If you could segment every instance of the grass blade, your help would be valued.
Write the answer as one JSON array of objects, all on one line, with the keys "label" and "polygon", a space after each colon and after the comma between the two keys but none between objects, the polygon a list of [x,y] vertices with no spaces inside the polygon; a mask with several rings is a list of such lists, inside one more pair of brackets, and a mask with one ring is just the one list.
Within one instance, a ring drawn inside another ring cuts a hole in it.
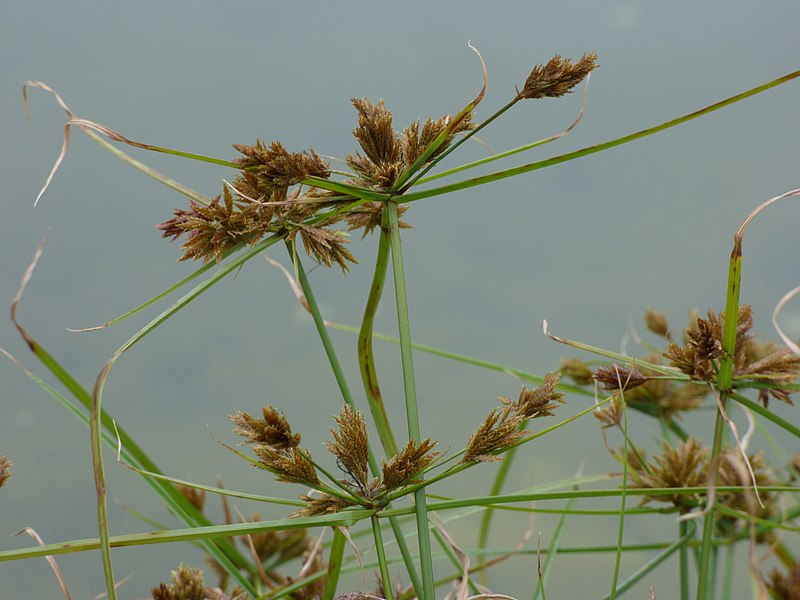
[{"label": "grass blade", "polygon": [[481,176],[447,185],[416,192],[409,192],[398,198],[398,202],[409,202],[473,187],[496,181],[569,161],[586,156],[643,138],[687,122],[728,106],[792,80],[800,76],[799,70],[705,107],[693,112],[649,128],[598,144],[543,160]]},{"label": "grass blade", "polygon": [[[420,443],[420,433],[411,343],[408,304],[405,283],[397,206],[396,202],[390,201],[387,205],[391,237],[391,249],[400,340],[401,354],[409,438],[417,443]],[[425,489],[421,487],[414,493],[418,540],[419,544],[423,589],[423,598],[435,599],[435,590],[431,552],[430,533],[427,515]]]}]

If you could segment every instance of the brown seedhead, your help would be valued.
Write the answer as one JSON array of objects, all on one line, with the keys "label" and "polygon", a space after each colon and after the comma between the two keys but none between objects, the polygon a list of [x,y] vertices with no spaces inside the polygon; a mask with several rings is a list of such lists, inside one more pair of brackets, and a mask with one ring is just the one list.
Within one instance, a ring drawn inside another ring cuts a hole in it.
[{"label": "brown seedhead", "polygon": [[649,308],[644,312],[644,321],[647,328],[649,330],[656,335],[663,338],[671,339],[671,330],[670,330],[667,318],[666,313]]},{"label": "brown seedhead", "polygon": [[593,376],[593,372],[589,366],[583,361],[576,357],[568,359],[561,359],[560,371],[562,375],[568,377],[577,385],[583,386],[592,384],[594,381]]},{"label": "brown seedhead", "polygon": [[[706,473],[708,466],[708,453],[697,440],[690,438],[684,442],[680,442],[676,448],[665,442],[661,453],[653,457],[649,464],[649,469],[634,467],[634,477],[631,483],[631,487],[638,488],[665,488],[702,487],[706,485]],[[682,512],[689,512],[697,503],[693,497],[678,493],[673,495],[665,496],[644,496],[642,503],[657,502],[670,502]]]},{"label": "brown seedhead", "polygon": [[262,419],[257,419],[246,412],[238,411],[233,415],[229,415],[229,419],[237,426],[234,430],[235,433],[245,438],[248,444],[266,445],[280,450],[293,448],[299,445],[302,436],[298,433],[292,433],[291,427],[282,411],[281,412],[269,405],[262,408]]},{"label": "brown seedhead", "polygon": [[410,439],[403,449],[386,462],[382,462],[382,486],[384,490],[389,491],[397,488],[415,483],[420,474],[441,454],[433,450],[437,442],[426,439],[418,443]]},{"label": "brown seedhead", "polygon": [[584,54],[574,65],[570,59],[556,55],[545,64],[534,66],[521,91],[518,89],[518,99],[535,99],[547,97],[559,97],[570,92],[576,86],[592,71],[598,67],[596,53]]},{"label": "brown seedhead", "polygon": [[502,409],[494,408],[470,437],[461,461],[463,463],[475,461],[482,462],[490,462],[503,460],[497,454],[509,449],[522,439],[527,432],[520,429],[524,419],[515,408],[515,405],[509,405]]},{"label": "brown seedhead", "polygon": [[556,389],[560,379],[560,373],[546,373],[542,386],[529,390],[524,385],[516,403],[512,403],[506,398],[500,398],[504,404],[511,405],[522,420],[552,416],[555,408],[564,403],[563,398],[564,394]]},{"label": "brown seedhead", "polygon": [[609,366],[598,368],[594,374],[594,378],[605,390],[616,391],[624,391],[638,387],[645,383],[647,379],[638,369],[625,367],[614,364]]},{"label": "brown seedhead", "polygon": [[181,565],[177,570],[171,572],[172,584],[167,584],[163,583],[151,590],[153,600],[202,600],[208,597],[204,583],[202,570]]},{"label": "brown seedhead", "polygon": [[5,483],[12,474],[11,470],[12,464],[8,456],[2,455],[4,456],[0,456],[0,486],[4,485]]},{"label": "brown seedhead", "polygon": [[320,482],[316,469],[311,461],[311,455],[309,451],[296,448],[292,448],[288,450],[281,450],[265,445],[254,445],[253,450],[260,460],[256,465],[276,475],[276,480],[289,483],[298,483],[314,487],[318,486]]},{"label": "brown seedhead", "polygon": [[339,427],[339,431],[331,430],[334,440],[325,444],[326,448],[335,456],[341,469],[354,479],[361,488],[366,488],[368,481],[368,455],[369,449],[366,424],[363,414],[358,410],[345,405],[340,413],[334,418]]},{"label": "brown seedhead", "polygon": [[300,499],[307,503],[306,507],[302,508],[291,515],[293,517],[301,517],[316,516],[335,513],[353,505],[353,503],[342,498],[323,493],[321,493],[317,496],[300,495]]}]

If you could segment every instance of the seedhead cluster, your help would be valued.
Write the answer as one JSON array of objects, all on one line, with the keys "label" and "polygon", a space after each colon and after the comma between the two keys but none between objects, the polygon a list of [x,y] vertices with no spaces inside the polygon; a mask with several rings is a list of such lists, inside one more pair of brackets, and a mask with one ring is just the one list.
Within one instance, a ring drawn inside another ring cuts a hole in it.
[{"label": "seedhead cluster", "polygon": [[[435,449],[437,442],[427,439],[417,442],[410,440],[390,458],[381,462],[378,474],[370,475],[370,449],[365,418],[359,410],[346,405],[334,419],[339,428],[330,430],[334,440],[326,442],[325,446],[346,478],[322,480],[320,473],[326,474],[325,469],[316,464],[308,450],[299,446],[301,435],[293,432],[284,414],[271,406],[263,407],[261,420],[239,410],[228,418],[237,426],[234,430],[250,447],[258,459],[250,462],[255,466],[273,473],[278,481],[301,484],[314,489],[315,493],[301,495],[307,505],[293,516],[309,516],[335,513],[351,506],[379,508],[412,489],[420,480],[421,475],[435,466],[440,455]],[[557,390],[559,375],[550,373],[541,386],[533,389],[523,388],[516,402],[500,397],[503,408],[494,408],[469,439],[457,466],[445,471],[445,477],[479,462],[503,460],[499,455],[520,443],[526,433],[522,428],[528,420],[554,415],[553,410],[563,402],[563,393]]]},{"label": "seedhead cluster", "polygon": [[[597,402],[559,426],[591,411],[598,420],[606,448],[622,465],[620,497],[633,490],[645,505],[668,503],[666,511],[680,513],[681,526],[695,518],[706,518],[698,553],[698,598],[705,598],[711,552],[747,536],[755,544],[769,544],[786,568],[763,578],[751,551],[751,565],[765,597],[767,588],[776,598],[797,599],[800,571],[774,530],[789,520],[779,511],[776,481],[795,483],[800,477],[800,455],[791,458],[784,478],[768,467],[762,454],[746,452],[749,435],[740,436],[725,407],[733,399],[797,435],[797,428],[766,411],[771,398],[791,404],[790,393],[799,388],[800,357],[789,349],[754,340],[751,307],[739,306],[741,243],[745,227],[760,210],[783,197],[800,195],[798,189],[765,202],[745,220],[735,236],[726,306],[737,312],[735,321],[709,309],[705,318],[693,314],[679,344],[665,314],[648,309],[644,324],[667,345],[638,360],[550,335],[554,339],[616,360],[598,367],[575,358],[563,361],[560,373],[548,373],[533,390],[523,386],[516,401],[502,396],[457,452],[440,452],[438,442],[420,435],[400,231],[408,202],[506,178],[626,143],[722,107],[799,76],[800,71],[657,127],[552,158],[418,192],[411,188],[559,139],[574,127],[583,115],[560,134],[425,178],[426,174],[460,145],[520,101],[560,97],[570,92],[598,66],[594,52],[575,61],[557,56],[535,67],[507,104],[480,123],[475,112],[486,91],[486,70],[482,60],[484,83],[478,95],[459,112],[412,122],[398,132],[383,100],[351,99],[358,118],[353,134],[359,147],[340,160],[350,170],[339,173],[314,148],[291,153],[278,141],[233,145],[240,156],[232,161],[189,155],[233,168],[236,173],[213,200],[169,181],[191,199],[188,207],[175,209],[172,217],[157,226],[164,238],[184,240],[181,259],[220,263],[245,246],[255,247],[232,260],[134,337],[105,364],[91,395],[74,393],[75,384],[15,320],[21,289],[12,306],[12,319],[33,351],[88,409],[98,503],[99,542],[109,598],[116,599],[102,457],[103,427],[108,428],[102,407],[102,391],[110,370],[124,351],[228,273],[280,239],[288,243],[297,281],[287,275],[313,318],[345,403],[324,446],[340,473],[335,475],[304,446],[283,412],[268,404],[257,417],[240,410],[228,416],[253,458],[229,446],[230,450],[281,482],[304,486],[299,500],[280,500],[297,507],[290,522],[262,523],[259,512],[235,521],[222,489],[225,526],[215,526],[205,512],[207,486],[193,487],[160,474],[150,482],[191,529],[209,526],[214,533],[206,539],[191,530],[186,540],[202,539],[219,587],[206,585],[201,571],[182,566],[172,573],[171,582],[152,588],[153,600],[241,600],[251,598],[333,599],[351,527],[363,521],[371,526],[380,578],[375,593],[355,592],[336,595],[337,600],[436,598],[430,533],[433,529],[445,553],[458,565],[450,598],[467,599],[470,573],[502,560],[479,551],[482,563],[471,568],[468,557],[428,512],[429,486],[483,463],[509,460],[514,449],[538,436],[526,430],[533,419],[554,416],[567,390],[593,398]],[[386,457],[378,463],[364,414],[356,406],[296,249],[298,238],[317,263],[347,271],[356,260],[348,248],[349,232],[361,230],[363,237],[377,229],[380,237],[374,275],[358,340],[358,359],[366,399]],[[372,348],[374,318],[379,305],[391,253],[409,441],[398,445],[382,400]],[[629,407],[657,419],[665,436],[659,451],[651,457],[633,441],[627,417]],[[709,400],[715,416],[714,442],[707,447],[684,431],[680,420]],[[141,148],[188,156],[181,152],[134,142],[100,124],[76,117],[56,93],[40,81],[28,84],[53,93],[70,118],[69,125]],[[382,539],[389,524],[411,585],[405,590],[391,575]],[[485,551],[494,502],[520,500],[514,497],[471,500],[484,513],[477,546]],[[120,441],[119,450],[143,475],[154,464],[141,449]],[[414,510],[418,552],[410,552],[399,516]],[[305,527],[333,528],[328,561],[323,558],[323,536],[312,542]],[[681,529],[681,568],[687,565],[693,531]],[[509,470],[509,461],[496,474],[491,494],[499,494]],[[10,477],[11,460],[0,455],[0,487]],[[608,443],[615,429],[625,438],[621,449]],[[756,389],[761,404],[740,396],[745,389]],[[285,574],[291,561],[302,563],[298,577]],[[724,437],[724,424],[730,427],[735,446]],[[620,511],[620,558],[625,512]],[[413,510],[397,502],[413,496]],[[546,560],[559,553],[554,539]],[[629,584],[617,586],[616,571],[611,596]],[[562,385],[562,374],[579,388]],[[472,598],[502,597],[483,593]],[[447,510],[445,500],[434,511]]]},{"label": "seedhead cluster", "polygon": [[[327,161],[311,149],[300,152],[288,152],[278,140],[267,145],[258,139],[254,145],[234,144],[234,148],[243,155],[233,162],[240,170],[237,178],[206,206],[193,199],[188,209],[176,208],[173,217],[157,226],[165,238],[176,239],[185,235],[181,260],[220,261],[228,252],[272,235],[293,241],[299,234],[309,255],[329,267],[336,263],[345,272],[356,259],[346,248],[347,232],[331,227],[343,221],[346,231],[361,230],[365,235],[380,226],[385,203],[359,194],[358,190],[376,191],[388,198],[400,196],[411,185],[410,176],[432,166],[452,145],[456,137],[476,130],[474,107],[483,97],[484,90],[468,108],[454,116],[449,115],[412,122],[399,133],[394,130],[393,116],[381,99],[376,104],[365,98],[353,98],[352,102],[358,114],[357,125],[352,132],[361,150],[345,155],[344,161],[353,173],[344,182],[355,190],[350,194],[347,187],[330,186],[332,172]],[[590,52],[574,63],[557,55],[545,65],[536,65],[513,101],[563,96],[576,86],[597,66],[596,55]],[[400,206],[400,215],[408,207]]]},{"label": "seedhead cluster", "polygon": [[0,487],[5,484],[5,483],[11,475],[11,470],[12,464],[8,456],[0,455]]},{"label": "seedhead cluster", "polygon": [[[723,355],[723,332],[724,314],[709,310],[705,319],[691,314],[689,326],[683,331],[683,345],[673,342],[672,331],[664,314],[649,309],[644,316],[645,327],[668,344],[663,354],[650,354],[625,366],[613,364],[595,368],[592,378],[597,386],[610,392],[612,396],[592,412],[600,424],[609,451],[619,460],[623,459],[624,449],[611,449],[606,439],[606,430],[613,428],[625,431],[624,412],[626,405],[658,418],[672,430],[676,439],[664,442],[660,453],[648,460],[644,449],[630,445],[627,454],[631,488],[648,489],[673,488],[704,488],[704,492],[644,495],[641,503],[668,502],[683,515],[701,509],[711,489],[728,486],[759,489],[776,483],[773,474],[767,467],[762,454],[744,455],[744,449],[725,449],[712,461],[710,448],[685,433],[675,419],[702,406],[707,398],[719,398],[717,379]],[[791,404],[789,393],[800,372],[800,357],[771,343],[757,342],[752,333],[752,311],[750,305],[739,306],[733,363],[733,390],[757,386],[760,401],[766,406],[769,398],[774,397]],[[748,521],[749,515],[764,519],[776,518],[777,505],[773,493],[761,492],[757,498],[752,490],[740,492],[716,491],[718,503],[739,514],[721,513],[716,520],[716,531],[723,536],[736,536]],[[579,385],[588,385],[591,369],[578,358],[562,361],[562,372]]]}]

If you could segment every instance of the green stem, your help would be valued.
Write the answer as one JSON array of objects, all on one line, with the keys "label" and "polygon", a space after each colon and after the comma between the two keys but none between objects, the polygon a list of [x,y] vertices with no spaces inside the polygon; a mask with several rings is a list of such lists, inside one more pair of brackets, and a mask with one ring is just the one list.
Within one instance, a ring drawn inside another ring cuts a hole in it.
[{"label": "green stem", "polygon": [[786,431],[800,439],[800,427],[782,418],[760,404],[735,392],[728,394],[730,399],[744,406],[768,420],[774,423]]},{"label": "green stem", "polygon": [[[677,550],[686,546],[694,533],[695,529],[693,522],[689,522],[688,531],[686,535],[673,542],[639,569],[617,588],[617,593],[621,595],[642,579],[670,556]],[[610,596],[606,596],[603,600],[610,600]]]},{"label": "green stem", "polygon": [[297,257],[291,245],[287,243],[287,249],[294,265],[298,278],[299,283],[304,295],[321,341],[335,378],[345,403],[351,407],[356,408],[353,398],[331,339],[301,261]]},{"label": "green stem", "polygon": [[620,402],[622,409],[622,416],[623,420],[622,427],[624,440],[622,461],[623,465],[622,484],[620,500],[619,519],[617,541],[617,551],[615,554],[615,561],[610,594],[609,596],[611,600],[615,599],[618,592],[621,593],[617,588],[621,561],[623,537],[624,531],[625,514],[628,486],[628,478],[629,466],[628,462],[629,440],[627,432],[627,411],[623,392],[620,386]]},{"label": "green stem", "polygon": [[[408,307],[405,283],[397,206],[396,202],[388,201],[387,207],[390,229],[392,258],[402,365],[409,438],[416,443],[420,443],[420,432],[413,364]],[[427,505],[425,489],[421,488],[414,493],[416,518],[423,586],[423,600],[435,600],[435,591],[432,562],[430,537],[427,514]]]},{"label": "green stem", "polygon": [[343,554],[346,542],[346,537],[338,527],[334,527],[334,534],[329,553],[327,574],[323,593],[322,600],[331,600],[335,597],[339,578],[341,571]]},{"label": "green stem", "polygon": [[[717,384],[720,406],[716,416],[710,462],[715,471],[708,476],[716,481],[720,456],[725,438],[725,424],[722,412],[725,408],[731,389],[735,351],[741,278],[742,252],[741,237],[736,235],[730,259],[723,330],[722,351]],[[714,505],[708,505],[706,509],[698,571],[697,600],[705,600],[709,597],[710,565],[712,549],[712,540],[716,515]]]},{"label": "green stem", "polygon": [[358,338],[358,352],[359,364],[363,385],[370,410],[384,450],[387,456],[394,456],[398,451],[382,398],[374,362],[374,356],[372,344],[374,319],[381,299],[387,270],[391,243],[391,236],[389,231],[387,210],[384,210],[382,221],[376,263],[372,283],[370,289]]},{"label": "green stem", "polygon": [[[514,447],[505,454],[496,475],[489,492],[490,495],[497,495],[501,492],[503,485],[506,480],[518,448]],[[482,516],[479,528],[478,543],[479,550],[487,549],[488,544],[488,540],[492,518],[494,514],[494,508],[490,507],[485,510]],[[486,570],[481,570],[479,575],[480,583],[486,587],[488,584],[488,574]],[[518,430],[524,429],[524,424],[520,423]]]},{"label": "green stem", "polygon": [[[100,547],[107,590],[109,600],[116,600],[116,589],[112,566],[110,550],[107,507],[106,498],[106,488],[102,452],[102,445],[101,399],[103,385],[105,378],[101,375],[92,395],[92,402],[90,408],[90,429],[91,451],[96,493],[97,513]],[[111,364],[107,363],[103,373],[110,369]]]},{"label": "green stem", "polygon": [[729,598],[733,597],[732,593],[732,584],[734,569],[735,548],[733,544],[729,544],[725,550],[725,556],[724,575],[722,587],[722,598]]},{"label": "green stem", "polygon": [[[324,347],[342,395],[344,402],[352,408],[357,409],[343,372],[325,322],[301,261],[296,256],[292,249],[288,248],[296,269],[299,282],[318,332]],[[416,570],[413,557],[409,549],[399,522],[395,517],[391,517],[389,521],[394,534],[409,577],[415,590],[422,590],[422,584]],[[380,475],[380,468],[371,446],[368,451],[368,461],[371,473],[375,476]],[[387,420],[385,424],[385,429],[393,442]],[[376,427],[381,431],[381,423],[376,420]],[[377,389],[377,378],[375,384]]]},{"label": "green stem", "polygon": [[[578,498],[570,498],[567,502],[564,508],[564,512],[560,517],[552,537],[548,550],[545,555],[544,564],[541,570],[541,575],[538,579],[533,596],[533,600],[538,600],[541,594],[543,600],[546,600],[545,589],[548,578],[556,559],[566,527],[567,520],[569,517]],[[577,491],[579,488],[577,485],[572,488]]]},{"label": "green stem", "polygon": [[[516,104],[521,98],[516,97],[489,117],[475,128],[469,131],[435,158],[410,181],[405,187],[409,188],[416,184],[433,168],[462,144],[475,135]],[[471,164],[468,166],[464,165],[448,172],[450,174],[476,166],[478,164]],[[477,163],[481,164],[489,160],[495,160],[494,156]],[[429,180],[437,178],[444,175],[438,175],[427,179]]]},{"label": "green stem", "polygon": [[[680,600],[689,600],[689,574],[688,551],[688,546],[685,542],[679,549],[679,566],[680,588]],[[679,522],[679,538],[687,541],[688,525],[687,521],[683,520]]]},{"label": "green stem", "polygon": [[385,600],[394,600],[392,585],[385,554],[380,522],[377,516],[373,515],[371,518],[371,522],[374,539],[377,558],[381,575],[382,584]]}]

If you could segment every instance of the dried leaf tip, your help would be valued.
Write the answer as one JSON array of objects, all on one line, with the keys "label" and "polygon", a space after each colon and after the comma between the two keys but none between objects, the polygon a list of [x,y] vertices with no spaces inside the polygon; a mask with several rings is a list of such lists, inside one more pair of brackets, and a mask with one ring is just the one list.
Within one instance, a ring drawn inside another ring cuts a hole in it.
[{"label": "dried leaf tip", "polygon": [[363,488],[367,486],[368,480],[368,458],[369,446],[365,419],[362,413],[358,410],[345,405],[339,415],[334,418],[339,427],[339,432],[331,430],[334,440],[325,444],[327,449],[336,456],[339,467],[350,476]]},{"label": "dried leaf tip", "polygon": [[592,52],[583,55],[574,65],[570,59],[556,55],[545,64],[534,66],[521,91],[518,89],[518,99],[536,99],[546,97],[560,97],[569,92],[576,86],[593,70],[598,67],[596,54]]}]

